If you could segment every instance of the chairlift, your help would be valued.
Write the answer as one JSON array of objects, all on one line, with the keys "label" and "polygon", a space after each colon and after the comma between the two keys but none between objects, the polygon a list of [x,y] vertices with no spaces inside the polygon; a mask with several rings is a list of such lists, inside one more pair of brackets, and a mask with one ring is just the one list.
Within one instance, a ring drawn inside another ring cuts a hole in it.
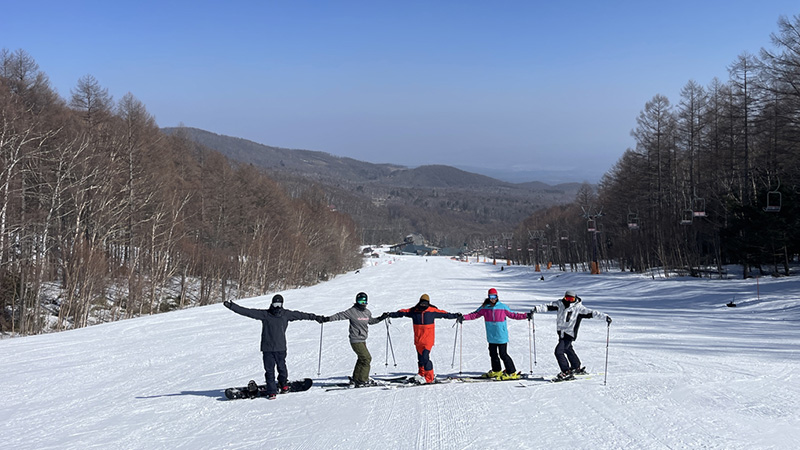
[{"label": "chairlift", "polygon": [[627,220],[628,228],[631,230],[635,230],[639,229],[639,220],[636,213],[629,213],[628,216]]},{"label": "chairlift", "polygon": [[568,231],[566,230],[564,230],[560,232],[560,240],[564,241],[568,241],[569,240]]},{"label": "chairlift", "polygon": [[631,230],[638,230],[639,228],[639,221],[638,217],[633,217],[628,220],[628,228]]},{"label": "chairlift", "polygon": [[588,232],[595,232],[596,230],[596,221],[593,219],[589,219],[587,223],[587,226]]},{"label": "chairlift", "polygon": [[693,221],[694,213],[695,212],[691,209],[687,209],[683,211],[682,216],[680,222],[681,225],[691,225]]},{"label": "chairlift", "polygon": [[782,194],[778,191],[769,191],[767,194],[767,205],[764,209],[764,211],[769,212],[780,212],[782,203]]},{"label": "chairlift", "polygon": [[705,217],[706,215],[705,206],[705,202],[704,198],[695,198],[693,202],[693,217]]}]

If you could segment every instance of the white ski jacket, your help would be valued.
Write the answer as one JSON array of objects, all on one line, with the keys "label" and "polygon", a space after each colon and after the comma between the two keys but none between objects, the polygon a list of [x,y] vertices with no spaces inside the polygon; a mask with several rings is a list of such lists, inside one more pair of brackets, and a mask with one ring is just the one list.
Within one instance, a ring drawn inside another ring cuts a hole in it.
[{"label": "white ski jacket", "polygon": [[598,311],[586,308],[579,300],[571,303],[561,300],[547,304],[535,306],[532,310],[534,312],[542,312],[557,311],[557,332],[561,338],[566,334],[577,340],[578,330],[582,319],[587,318],[597,318],[606,319],[607,315]]}]

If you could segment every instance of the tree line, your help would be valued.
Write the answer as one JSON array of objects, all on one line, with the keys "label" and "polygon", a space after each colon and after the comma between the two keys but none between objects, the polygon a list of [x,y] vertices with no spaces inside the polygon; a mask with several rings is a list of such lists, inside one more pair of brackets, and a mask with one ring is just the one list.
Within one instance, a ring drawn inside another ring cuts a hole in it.
[{"label": "tree line", "polygon": [[78,327],[179,308],[222,301],[230,296],[247,296],[314,283],[360,266],[359,233],[351,218],[332,209],[322,189],[311,186],[292,197],[278,183],[250,165],[238,165],[180,135],[168,136],[162,133],[142,102],[129,93],[116,102],[92,75],[82,76],[66,100],[56,93],[34,59],[23,50],[0,50],[0,312],[0,331],[27,334]]},{"label": "tree line", "polygon": [[[541,244],[556,255],[570,255],[567,263],[615,261],[623,269],[642,271],[655,268],[698,276],[708,270],[719,272],[724,264],[742,264],[746,278],[754,268],[762,273],[789,274],[789,263],[800,251],[800,47],[800,16],[778,19],[778,31],[771,35],[773,49],[761,49],[759,56],[743,53],[728,67],[729,80],[714,79],[707,87],[690,80],[682,89],[676,104],[663,95],[655,95],[638,115],[634,131],[635,148],[629,148],[601,180],[596,193],[585,189],[571,205],[539,211],[524,221],[514,232],[513,251]],[[518,260],[546,258],[540,249],[536,255],[521,250]]]}]

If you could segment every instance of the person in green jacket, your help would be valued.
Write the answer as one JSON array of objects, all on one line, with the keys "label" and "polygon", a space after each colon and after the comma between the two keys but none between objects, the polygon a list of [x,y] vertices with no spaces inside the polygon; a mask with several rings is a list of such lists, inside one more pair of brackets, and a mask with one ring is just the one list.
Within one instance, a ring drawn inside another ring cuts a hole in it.
[{"label": "person in green jacket", "polygon": [[[289,322],[299,320],[320,320],[320,316],[304,312],[283,309],[284,298],[279,294],[275,294],[272,299],[270,309],[254,309],[242,307],[231,301],[226,301],[222,304],[227,308],[238,314],[261,321],[262,325],[261,342],[260,346],[263,356],[268,399],[274,399],[279,389],[283,392],[289,390],[288,379],[288,372],[286,364],[287,345],[285,333]],[[276,385],[275,370],[276,366],[278,373]]]},{"label": "person in green jacket", "polygon": [[362,387],[370,384],[369,376],[372,357],[368,350],[366,343],[368,335],[368,326],[376,324],[388,317],[388,313],[385,313],[379,317],[373,319],[371,311],[367,308],[368,298],[367,294],[363,292],[359,292],[356,296],[354,305],[348,309],[337,313],[327,317],[323,317],[320,322],[336,321],[341,320],[349,320],[349,339],[351,347],[358,357],[352,375],[352,381],[355,387]]}]

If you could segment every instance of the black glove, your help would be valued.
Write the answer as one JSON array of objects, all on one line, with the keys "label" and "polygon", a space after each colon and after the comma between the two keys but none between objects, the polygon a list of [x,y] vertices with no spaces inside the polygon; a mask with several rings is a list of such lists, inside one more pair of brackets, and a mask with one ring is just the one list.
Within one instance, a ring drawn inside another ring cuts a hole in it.
[{"label": "black glove", "polygon": [[381,314],[378,319],[380,321],[382,321],[388,318],[389,317],[389,313],[387,312],[385,312]]},{"label": "black glove", "polygon": [[607,316],[606,318],[606,322],[610,325],[612,322],[612,320],[610,316]]},{"label": "black glove", "polygon": [[230,301],[224,301],[222,305],[229,309],[231,308],[232,302]]},{"label": "black glove", "polygon": [[526,314],[528,320],[532,320],[534,312],[532,311],[531,311]]},{"label": "black glove", "polygon": [[324,316],[316,316],[315,319],[317,322],[321,324],[329,321],[329,318],[328,318]]},{"label": "black glove", "polygon": [[456,321],[460,324],[461,323],[463,323],[464,319],[463,314],[461,313],[457,313]]}]

